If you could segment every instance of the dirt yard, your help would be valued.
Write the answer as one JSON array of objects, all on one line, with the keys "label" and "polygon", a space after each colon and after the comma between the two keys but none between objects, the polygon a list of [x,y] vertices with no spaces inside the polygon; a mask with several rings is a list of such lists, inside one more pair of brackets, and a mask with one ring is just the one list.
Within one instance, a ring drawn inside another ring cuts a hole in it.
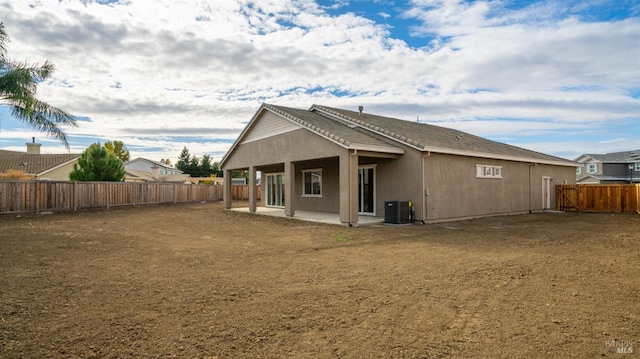
[{"label": "dirt yard", "polygon": [[134,208],[44,215],[0,215],[0,358],[482,358],[625,357],[620,352],[640,352],[640,214],[539,214],[491,218],[433,225],[348,227],[317,224],[224,211],[219,203]]}]

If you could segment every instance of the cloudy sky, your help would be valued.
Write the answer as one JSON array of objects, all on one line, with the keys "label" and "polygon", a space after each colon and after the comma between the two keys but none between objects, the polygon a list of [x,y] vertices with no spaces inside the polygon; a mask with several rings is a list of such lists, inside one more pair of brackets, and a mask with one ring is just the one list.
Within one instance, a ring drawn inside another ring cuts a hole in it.
[{"label": "cloudy sky", "polygon": [[[38,97],[77,116],[80,126],[67,129],[73,154],[82,152],[90,143],[122,140],[134,157],[176,160],[184,145],[197,157],[207,154],[219,161],[263,102],[300,108],[318,104],[355,110],[362,104],[367,112],[454,128],[503,142],[571,159],[582,153],[601,153],[640,149],[640,3],[636,0],[477,0],[418,0],[408,1],[370,0],[0,0],[0,19],[10,37],[9,58],[30,63],[52,61],[57,68],[51,80],[38,85]],[[45,154],[66,152],[63,146],[13,119],[6,106],[0,106],[0,148],[25,151],[25,143],[35,136]]]}]

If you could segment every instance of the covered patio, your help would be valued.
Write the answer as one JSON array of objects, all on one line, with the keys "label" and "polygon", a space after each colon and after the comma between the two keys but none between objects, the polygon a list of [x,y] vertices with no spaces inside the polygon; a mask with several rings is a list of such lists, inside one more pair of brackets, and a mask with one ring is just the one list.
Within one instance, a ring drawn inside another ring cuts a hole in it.
[{"label": "covered patio", "polygon": [[[341,225],[345,224],[341,222],[339,213],[322,212],[316,211],[296,210],[294,216],[286,216],[284,208],[278,208],[258,206],[255,212],[251,212],[249,207],[241,207],[228,209],[232,211],[276,217],[281,217],[290,219],[321,223]],[[360,216],[357,225],[366,225],[383,224],[383,218],[371,216]]]}]

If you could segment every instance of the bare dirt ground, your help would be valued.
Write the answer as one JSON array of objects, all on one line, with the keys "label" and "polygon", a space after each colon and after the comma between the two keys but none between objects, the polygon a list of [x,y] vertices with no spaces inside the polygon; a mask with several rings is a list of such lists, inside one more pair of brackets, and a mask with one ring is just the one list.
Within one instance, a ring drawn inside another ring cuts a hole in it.
[{"label": "bare dirt ground", "polygon": [[134,208],[45,215],[0,215],[0,358],[399,358],[496,358],[625,357],[616,350],[640,352],[640,214],[552,213],[499,217],[433,225],[346,227],[317,224],[224,211],[219,203]]}]

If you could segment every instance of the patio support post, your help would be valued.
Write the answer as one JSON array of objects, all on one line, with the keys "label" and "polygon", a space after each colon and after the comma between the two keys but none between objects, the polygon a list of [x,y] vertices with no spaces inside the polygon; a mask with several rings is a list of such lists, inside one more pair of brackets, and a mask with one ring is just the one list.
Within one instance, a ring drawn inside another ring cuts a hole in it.
[{"label": "patio support post", "polygon": [[224,178],[223,187],[223,193],[224,209],[231,209],[232,205],[232,174],[231,170],[224,169],[223,174],[223,180]]},{"label": "patio support post", "polygon": [[284,167],[285,197],[285,215],[288,217],[293,217],[295,214],[295,209],[293,203],[293,199],[295,196],[295,164],[290,161],[284,163]]},{"label": "patio support post", "polygon": [[256,182],[257,182],[256,175],[256,170],[255,166],[249,166],[249,185],[248,189],[249,193],[249,210],[251,213],[255,213],[257,208],[257,198],[256,191],[257,187]]},{"label": "patio support post", "polygon": [[353,151],[353,153],[350,153],[349,168],[349,173],[350,213],[350,225],[356,226],[359,219],[358,211],[359,207],[358,205],[359,199],[359,180],[358,173],[359,161],[359,157],[357,151]]},{"label": "patio support post", "polygon": [[339,160],[339,204],[340,222],[345,225],[349,225],[349,195],[348,197],[349,189],[349,153],[345,153],[340,155]]},{"label": "patio support post", "polygon": [[341,154],[339,161],[340,204],[340,220],[342,224],[349,225],[356,225],[358,220],[358,155],[354,152]]}]

